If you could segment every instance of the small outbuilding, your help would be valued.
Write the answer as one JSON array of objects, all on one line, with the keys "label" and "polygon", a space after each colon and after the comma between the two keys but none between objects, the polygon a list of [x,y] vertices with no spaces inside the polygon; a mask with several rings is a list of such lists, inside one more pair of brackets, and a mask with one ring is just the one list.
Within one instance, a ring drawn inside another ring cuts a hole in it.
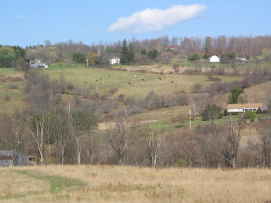
[{"label": "small outbuilding", "polygon": [[119,57],[114,57],[109,60],[109,61],[111,65],[119,65],[121,61]]},{"label": "small outbuilding", "polygon": [[249,62],[247,58],[241,57],[236,57],[236,62],[244,64],[244,63],[248,63]]},{"label": "small outbuilding", "polygon": [[43,63],[39,60],[34,60],[29,62],[29,67],[35,69],[40,69],[38,68],[43,69],[41,68],[47,69],[48,67],[48,65],[44,63]]},{"label": "small outbuilding", "polygon": [[0,167],[20,166],[22,166],[29,165],[28,158],[28,157],[20,153],[13,151],[0,151]]},{"label": "small outbuilding", "polygon": [[215,56],[211,56],[209,59],[209,62],[212,63],[220,63],[221,60],[220,59],[218,56],[214,55]]},{"label": "small outbuilding", "polygon": [[264,104],[260,103],[249,103],[247,104],[229,104],[227,107],[227,112],[230,113],[242,113],[250,111],[253,112],[263,112],[267,111],[267,107]]}]

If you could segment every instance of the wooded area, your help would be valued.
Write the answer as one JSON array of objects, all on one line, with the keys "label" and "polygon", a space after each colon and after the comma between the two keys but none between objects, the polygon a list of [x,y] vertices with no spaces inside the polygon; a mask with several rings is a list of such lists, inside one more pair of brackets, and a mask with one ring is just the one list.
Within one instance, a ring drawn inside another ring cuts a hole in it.
[{"label": "wooded area", "polygon": [[175,38],[164,37],[148,40],[126,40],[111,44],[105,43],[90,45],[71,41],[53,44],[47,40],[41,45],[26,47],[24,50],[18,47],[0,46],[0,67],[16,67],[23,66],[24,61],[38,59],[48,64],[57,63],[86,63],[87,58],[89,66],[96,65],[109,65],[109,60],[113,57],[120,57],[122,64],[152,64],[156,63],[181,65],[185,61],[195,62],[207,59],[213,55],[217,55],[221,57],[225,63],[229,63],[235,57],[244,57],[257,63],[271,60],[271,36],[241,37],[232,37],[221,36],[217,37],[193,38],[186,37],[182,38],[175,37]]},{"label": "wooded area", "polygon": [[[249,75],[240,82],[222,83],[218,82],[206,88],[204,92],[192,97],[187,94],[163,97],[151,91],[143,100],[124,97],[112,98],[112,93],[100,94],[91,88],[79,88],[71,84],[64,79],[60,80],[53,80],[41,71],[25,71],[26,84],[24,92],[28,103],[27,108],[21,112],[13,114],[2,114],[0,124],[0,147],[4,150],[11,149],[36,156],[41,164],[113,164],[160,167],[182,166],[187,167],[208,167],[212,168],[219,167],[271,167],[271,138],[268,123],[262,127],[257,141],[252,142],[245,146],[240,146],[241,138],[240,131],[247,125],[246,117],[237,120],[230,117],[226,120],[224,125],[218,125],[213,122],[216,118],[216,111],[207,108],[213,103],[211,95],[224,94],[238,88],[244,88],[270,80],[271,76],[268,72],[261,72]],[[191,129],[183,128],[174,132],[160,132],[147,125],[139,125],[131,126],[128,121],[128,117],[139,112],[177,105],[185,105],[189,103],[194,104],[193,115],[204,114],[207,109],[209,124]],[[102,131],[97,129],[97,123],[105,120],[115,121],[115,126]]]}]

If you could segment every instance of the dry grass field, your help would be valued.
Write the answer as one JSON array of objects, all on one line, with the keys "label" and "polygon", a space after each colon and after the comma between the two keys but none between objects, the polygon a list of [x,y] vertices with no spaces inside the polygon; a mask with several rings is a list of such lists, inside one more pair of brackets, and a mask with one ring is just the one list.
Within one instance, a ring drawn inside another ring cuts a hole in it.
[{"label": "dry grass field", "polygon": [[158,203],[228,203],[266,203],[271,201],[271,170],[265,169],[239,169],[233,170],[211,169],[184,169],[180,168],[164,169],[139,168],[133,167],[107,166],[48,166],[46,167],[6,168],[0,169],[0,202],[7,203],[40,203],[45,202],[68,203],[80,202],[85,203],[93,202],[98,203],[149,203],[153,202]]},{"label": "dry grass field", "polygon": [[13,69],[2,69],[1,67],[0,72],[0,113],[4,112],[6,113],[13,112],[21,108],[23,104],[24,103],[22,97],[23,97],[22,92],[23,87],[24,89],[24,80],[22,72],[18,72]]},{"label": "dry grass field", "polygon": [[[67,80],[72,82],[76,85],[86,87],[90,86],[95,87],[101,92],[105,92],[113,88],[117,88],[118,90],[116,94],[123,94],[128,96],[137,97],[142,97],[147,95],[150,91],[154,91],[159,94],[163,95],[176,93],[184,91],[189,93],[195,84],[199,84],[204,87],[212,83],[206,75],[187,75],[167,74],[163,75],[150,73],[141,73],[135,72],[110,70],[98,68],[85,68],[81,66],[70,68],[61,67],[56,65],[51,68],[47,73],[53,78],[58,79],[63,76]],[[218,76],[221,80],[225,82],[229,82],[233,81],[240,80],[240,77],[224,76]]]},{"label": "dry grass field", "polygon": [[271,85],[271,81],[267,82],[257,85],[254,86],[246,89],[245,91],[245,95],[247,95],[248,101],[254,103],[260,103],[260,102],[268,104],[270,102],[269,97],[266,96],[269,95],[270,95]]}]

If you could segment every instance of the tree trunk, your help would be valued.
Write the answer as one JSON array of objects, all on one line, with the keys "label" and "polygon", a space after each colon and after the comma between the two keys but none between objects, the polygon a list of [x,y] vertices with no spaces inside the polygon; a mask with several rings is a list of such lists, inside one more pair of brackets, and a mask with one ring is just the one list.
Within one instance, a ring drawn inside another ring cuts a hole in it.
[{"label": "tree trunk", "polygon": [[43,165],[44,163],[44,129],[42,121],[41,123],[37,123],[36,126],[36,133],[37,134],[33,135],[35,139],[37,146],[40,156],[40,164]]},{"label": "tree trunk", "polygon": [[76,146],[77,150],[76,148],[77,156],[77,164],[80,165],[81,163],[81,150],[80,141],[80,137],[76,137],[75,139],[76,143]]},{"label": "tree trunk", "polygon": [[66,146],[62,145],[61,150],[61,164],[63,167],[64,163],[64,157],[65,151],[65,147]]}]

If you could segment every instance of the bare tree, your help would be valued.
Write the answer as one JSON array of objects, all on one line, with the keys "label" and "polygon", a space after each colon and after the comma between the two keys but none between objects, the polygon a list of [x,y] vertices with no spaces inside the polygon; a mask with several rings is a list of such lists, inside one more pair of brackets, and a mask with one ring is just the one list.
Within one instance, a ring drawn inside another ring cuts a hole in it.
[{"label": "bare tree", "polygon": [[48,124],[49,114],[45,113],[41,113],[43,114],[29,116],[30,128],[30,132],[35,144],[36,144],[39,153],[40,159],[40,164],[44,164],[45,158],[45,153],[46,135],[46,131],[48,127]]},{"label": "bare tree", "polygon": [[241,136],[240,132],[243,124],[243,120],[234,121],[230,118],[227,125],[228,129],[228,131],[226,137],[226,142],[224,150],[224,158],[227,166],[231,167],[232,168],[236,168],[237,158],[238,160],[238,155],[240,144]]},{"label": "bare tree", "polygon": [[269,127],[266,126],[262,131],[263,131],[261,137],[260,135],[261,147],[262,161],[263,163],[261,164],[265,167],[271,167],[271,132],[269,128]]},{"label": "bare tree", "polygon": [[96,127],[97,119],[93,108],[92,103],[81,103],[80,106],[76,106],[69,110],[69,121],[70,131],[73,138],[75,142],[76,150],[76,156],[77,164],[81,165],[81,137],[85,135],[89,135],[90,131],[94,128]]},{"label": "bare tree", "polygon": [[109,132],[109,141],[110,145],[115,153],[119,164],[124,164],[127,158],[127,154],[129,137],[129,130],[128,125],[126,120],[122,119],[116,122],[116,125],[114,129]]},{"label": "bare tree", "polygon": [[145,139],[147,147],[146,153],[147,153],[148,158],[150,161],[152,167],[156,168],[159,158],[159,154],[161,145],[161,141],[162,139],[160,135],[156,132],[149,128],[150,129],[146,129]]}]

